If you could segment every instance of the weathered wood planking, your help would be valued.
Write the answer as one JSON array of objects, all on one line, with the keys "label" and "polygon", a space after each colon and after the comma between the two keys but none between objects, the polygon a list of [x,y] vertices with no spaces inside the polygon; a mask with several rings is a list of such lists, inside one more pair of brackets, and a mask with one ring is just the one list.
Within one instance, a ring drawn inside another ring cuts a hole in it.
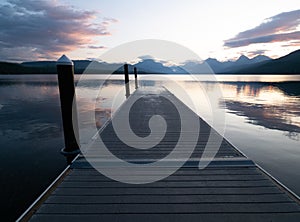
[{"label": "weathered wood planking", "polygon": [[[207,168],[199,171],[197,163],[204,150],[210,131],[219,136],[206,122],[197,116],[168,91],[162,90],[148,90],[138,89],[128,100],[136,96],[147,95],[136,103],[132,111],[131,125],[134,132],[141,137],[150,134],[147,125],[149,118],[154,114],[162,115],[168,123],[168,131],[162,141],[152,149],[137,152],[118,139],[110,122],[101,133],[101,137],[114,154],[121,158],[128,160],[147,161],[154,161],[166,156],[173,149],[176,144],[181,129],[176,120],[178,117],[170,105],[159,95],[163,94],[170,98],[185,109],[185,115],[196,117],[201,126],[201,132],[195,149],[189,161],[172,175],[160,181],[153,183],[141,185],[127,184],[114,181],[104,176],[97,171],[81,156],[72,164],[70,172],[49,196],[31,218],[30,221],[131,221],[192,221],[288,221],[300,221],[300,209],[299,202],[292,198],[290,194],[267,176],[250,160],[237,151],[229,142],[224,139],[214,159]],[[107,160],[107,156],[98,157],[93,150],[98,147],[93,147],[85,154],[94,158],[94,162]],[[161,175],[161,169],[153,168],[148,170],[154,175]],[[121,108],[116,115],[124,115]],[[140,176],[138,171],[132,178]],[[114,167],[112,162],[108,167]]]}]

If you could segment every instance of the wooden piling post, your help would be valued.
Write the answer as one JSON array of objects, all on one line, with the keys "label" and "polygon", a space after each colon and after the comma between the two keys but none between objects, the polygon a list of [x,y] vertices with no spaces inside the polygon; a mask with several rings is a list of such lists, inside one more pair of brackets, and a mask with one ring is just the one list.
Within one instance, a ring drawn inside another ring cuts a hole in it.
[{"label": "wooden piling post", "polygon": [[134,67],[134,71],[135,81],[135,89],[139,88],[138,87],[137,74],[137,69],[138,68]]},{"label": "wooden piling post", "polygon": [[126,98],[128,98],[130,94],[129,81],[129,75],[128,68],[128,64],[124,64],[124,68],[125,82],[126,96]]},{"label": "wooden piling post", "polygon": [[57,67],[58,81],[60,97],[62,118],[63,125],[64,139],[65,146],[61,151],[63,155],[70,156],[78,154],[80,151],[79,144],[78,146],[79,141],[77,142],[76,138],[79,140],[77,113],[76,99],[75,95],[74,74],[74,67],[73,63],[67,56],[63,55],[57,62]]}]

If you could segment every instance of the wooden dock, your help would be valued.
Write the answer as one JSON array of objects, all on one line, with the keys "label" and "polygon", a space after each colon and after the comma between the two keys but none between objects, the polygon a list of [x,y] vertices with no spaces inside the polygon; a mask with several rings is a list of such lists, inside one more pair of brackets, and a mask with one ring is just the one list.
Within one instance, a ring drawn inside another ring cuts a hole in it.
[{"label": "wooden dock", "polygon": [[[138,136],[144,136],[150,133],[146,123],[153,114],[158,114],[164,117],[168,124],[167,133],[161,142],[154,149],[144,150],[137,150],[125,144],[115,136],[111,121],[100,132],[101,138],[115,155],[127,161],[155,161],[164,157],[172,150],[178,141],[178,136],[182,129],[176,120],[178,117],[171,104],[164,99],[166,95],[177,105],[182,107],[185,111],[185,115],[191,117],[200,122],[201,129],[199,138],[194,151],[189,161],[172,175],[160,181],[147,184],[128,184],[115,181],[104,176],[91,166],[81,154],[62,175],[20,220],[25,221],[109,221],[141,221],[145,222],[152,221],[240,221],[300,221],[300,209],[299,200],[265,173],[223,138],[221,146],[212,162],[204,169],[199,169],[198,164],[209,136],[211,132],[218,136],[221,136],[205,122],[168,91],[160,89],[142,88],[135,91],[122,106],[116,115],[123,115],[122,110],[130,100],[137,96],[141,97],[132,109],[130,114],[132,117],[130,121],[132,129]],[[93,152],[93,145],[87,155],[94,156],[95,161],[109,161],[107,156],[98,156]],[[150,171],[155,175],[162,173],[162,169],[154,168]],[[170,158],[170,163],[178,160]]]}]

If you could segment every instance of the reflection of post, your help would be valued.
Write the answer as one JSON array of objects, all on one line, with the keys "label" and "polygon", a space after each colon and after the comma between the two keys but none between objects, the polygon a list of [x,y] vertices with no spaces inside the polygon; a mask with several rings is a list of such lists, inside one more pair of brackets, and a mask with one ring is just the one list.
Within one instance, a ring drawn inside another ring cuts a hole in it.
[{"label": "reflection of post", "polygon": [[138,87],[137,74],[137,69],[138,68],[134,67],[134,71],[135,81],[135,89],[139,88]]},{"label": "reflection of post", "polygon": [[[79,140],[77,112],[74,81],[74,71],[73,62],[67,57],[64,54],[57,62],[57,68],[59,89],[60,95],[61,107],[64,135],[65,148],[61,151],[63,155],[65,155],[69,157],[77,155],[80,151],[76,138]],[[74,98],[74,105],[73,102],[73,97]]]},{"label": "reflection of post", "polygon": [[128,64],[125,64],[124,67],[125,81],[126,94],[126,98],[128,98],[130,94],[129,81],[129,75],[128,68]]}]

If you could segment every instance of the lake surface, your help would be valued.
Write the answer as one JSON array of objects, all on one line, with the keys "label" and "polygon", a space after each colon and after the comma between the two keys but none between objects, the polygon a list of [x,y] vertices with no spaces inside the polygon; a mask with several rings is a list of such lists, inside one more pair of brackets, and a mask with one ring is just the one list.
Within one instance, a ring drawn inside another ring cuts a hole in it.
[{"label": "lake surface", "polygon": [[[167,88],[227,138],[234,145],[293,191],[300,196],[300,75],[278,75],[257,76],[233,75],[218,75],[216,82],[202,75],[198,83],[195,79],[177,75],[160,78],[156,76],[139,76],[139,86],[144,87],[161,85]],[[67,166],[67,162],[60,152],[64,145],[63,139],[57,79],[55,75],[0,75],[0,142],[1,154],[0,159],[1,191],[1,208],[4,213],[1,217],[6,221],[16,219],[46,188],[60,173]],[[88,143],[92,130],[89,125],[95,124],[99,129],[125,99],[123,80],[122,76],[115,76],[104,82],[102,76],[90,75],[86,80],[78,82],[77,97],[80,115],[81,143]],[[95,111],[95,120],[86,118],[85,113],[91,111]],[[185,95],[179,92],[175,87],[184,89]],[[224,114],[224,121],[215,121]],[[134,91],[134,82],[131,81],[131,91]],[[103,85],[99,94],[99,87],[102,83]],[[222,92],[222,99],[218,93]],[[185,100],[188,94],[189,101]],[[93,95],[98,95],[96,100]]]}]

